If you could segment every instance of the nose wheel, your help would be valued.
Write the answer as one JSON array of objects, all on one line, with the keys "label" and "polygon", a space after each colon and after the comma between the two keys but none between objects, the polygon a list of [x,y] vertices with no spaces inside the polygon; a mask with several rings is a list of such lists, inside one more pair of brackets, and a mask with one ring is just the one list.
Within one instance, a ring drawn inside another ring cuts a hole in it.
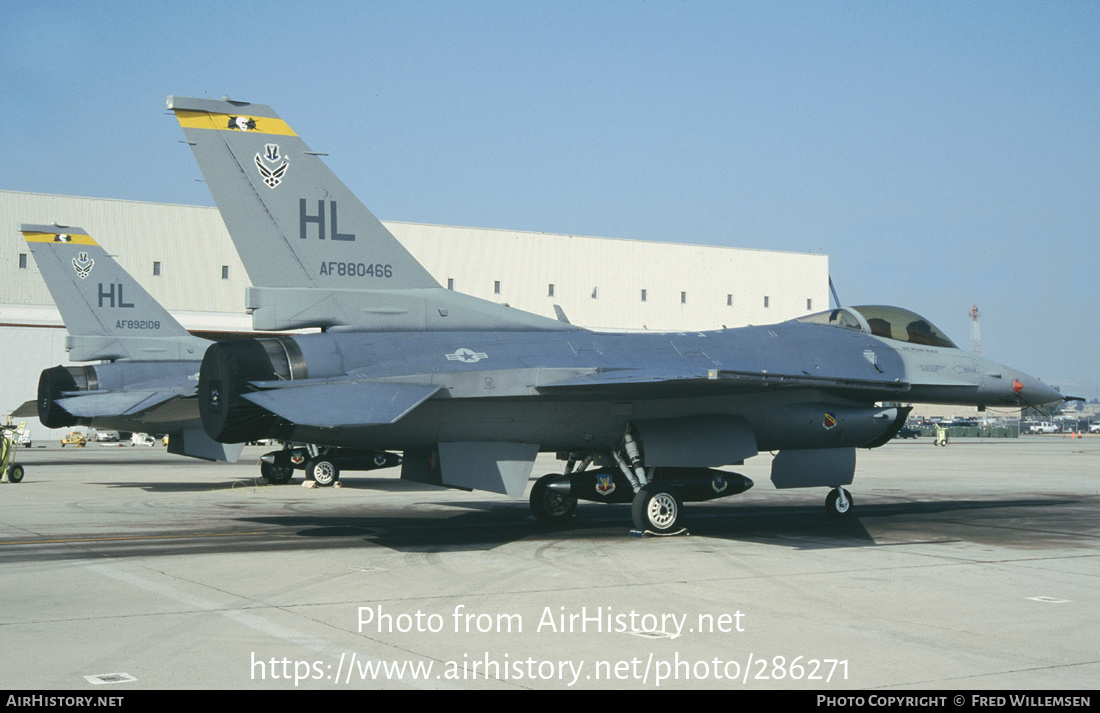
[{"label": "nose wheel", "polygon": [[828,493],[826,500],[826,510],[829,516],[838,519],[849,517],[853,507],[853,500],[849,492],[845,489],[841,487],[837,487]]}]

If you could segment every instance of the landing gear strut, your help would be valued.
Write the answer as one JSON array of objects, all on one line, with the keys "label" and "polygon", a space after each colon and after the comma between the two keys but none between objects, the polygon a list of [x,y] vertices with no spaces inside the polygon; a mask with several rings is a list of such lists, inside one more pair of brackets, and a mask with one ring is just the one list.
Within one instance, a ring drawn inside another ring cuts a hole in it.
[{"label": "landing gear strut", "polygon": [[[530,493],[530,507],[536,519],[543,523],[558,523],[572,516],[579,500],[630,505],[634,529],[652,534],[667,535],[683,531],[684,502],[700,502],[742,493],[752,487],[752,481],[740,474],[704,467],[654,467],[645,465],[643,446],[637,436],[628,429],[619,448],[607,453],[570,453],[563,473],[544,475],[535,482]],[[596,461],[603,463],[592,469],[587,468]]]}]

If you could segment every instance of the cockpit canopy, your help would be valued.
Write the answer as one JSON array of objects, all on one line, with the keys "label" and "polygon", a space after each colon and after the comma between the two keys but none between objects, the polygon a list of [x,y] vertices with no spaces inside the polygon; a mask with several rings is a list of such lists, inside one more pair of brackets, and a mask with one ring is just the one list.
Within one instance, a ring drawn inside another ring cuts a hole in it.
[{"label": "cockpit canopy", "polygon": [[930,322],[912,311],[891,306],[869,305],[830,310],[806,316],[797,320],[801,322],[827,325],[856,330],[882,337],[916,344],[950,348],[959,348]]}]

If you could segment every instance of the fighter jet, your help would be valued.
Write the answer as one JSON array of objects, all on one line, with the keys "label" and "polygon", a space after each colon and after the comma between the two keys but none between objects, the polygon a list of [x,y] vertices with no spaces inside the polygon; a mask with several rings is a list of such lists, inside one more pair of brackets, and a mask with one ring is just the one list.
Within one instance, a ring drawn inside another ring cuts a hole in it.
[{"label": "fighter jet", "polygon": [[[168,452],[210,460],[237,461],[243,444],[226,445],[209,439],[202,427],[196,401],[199,367],[210,341],[193,336],[81,228],[52,225],[23,225],[19,226],[67,328],[66,350],[73,361],[105,360],[111,363],[82,366],[58,366],[41,372],[36,407],[39,418],[49,429],[84,425],[102,429],[169,434]],[[320,449],[312,444],[297,443],[267,457],[260,470],[263,477],[275,484],[289,483],[295,470],[304,470],[307,460],[324,450],[328,458],[348,469],[369,470],[396,465],[400,459],[392,454],[342,449]],[[306,477],[319,485],[332,485],[335,479],[324,470]]]},{"label": "fighter jet", "polygon": [[203,459],[236,461],[242,446],[217,443],[206,435],[199,420],[196,395],[201,358],[211,342],[192,335],[134,280],[83,228],[24,224],[19,226],[67,328],[66,349],[72,361],[106,361],[95,365],[54,367],[41,372],[36,410],[42,423],[50,429],[84,425],[107,430],[135,431],[169,435],[169,452]]},{"label": "fighter jet", "polygon": [[565,463],[562,472],[541,476],[531,489],[530,504],[537,519],[556,523],[572,515],[579,500],[630,503],[636,528],[666,534],[681,530],[684,503],[744,493],[753,481],[722,468],[772,450],[771,479],[777,488],[826,487],[830,515],[850,514],[857,448],[882,446],[905,423],[912,402],[1005,406],[1061,401],[1060,394],[1033,377],[963,352],[927,320],[905,309],[877,305],[837,309],[774,325],[682,333],[608,333],[585,329],[443,289],[271,108],[260,104],[169,96],[168,108],[174,111],[254,285],[245,297],[257,330],[322,327],[321,333],[237,341],[210,346],[202,362],[199,385],[200,417],[209,436],[224,444],[267,437],[321,444],[403,452],[402,479],[523,496],[538,452],[556,452]]}]

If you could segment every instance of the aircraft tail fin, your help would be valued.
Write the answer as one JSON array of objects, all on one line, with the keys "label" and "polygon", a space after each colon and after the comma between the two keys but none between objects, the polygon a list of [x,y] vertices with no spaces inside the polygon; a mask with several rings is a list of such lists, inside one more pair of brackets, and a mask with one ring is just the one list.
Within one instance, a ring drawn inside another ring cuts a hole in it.
[{"label": "aircraft tail fin", "polygon": [[241,102],[168,96],[168,108],[174,112],[254,285],[269,287],[317,287],[333,289],[399,289],[440,287],[435,280],[284,121],[268,106]]},{"label": "aircraft tail fin", "polygon": [[383,330],[512,329],[568,329],[568,324],[445,290],[304,142],[269,106],[234,101],[168,96],[167,106],[176,116],[254,287],[248,291],[255,329],[290,329],[310,327]]},{"label": "aircraft tail fin", "polygon": [[53,225],[36,225],[22,224],[20,229],[61,315],[70,336],[67,340],[68,356],[75,361],[104,360],[170,360],[199,358],[208,342],[193,336],[138,283],[82,228]]}]

